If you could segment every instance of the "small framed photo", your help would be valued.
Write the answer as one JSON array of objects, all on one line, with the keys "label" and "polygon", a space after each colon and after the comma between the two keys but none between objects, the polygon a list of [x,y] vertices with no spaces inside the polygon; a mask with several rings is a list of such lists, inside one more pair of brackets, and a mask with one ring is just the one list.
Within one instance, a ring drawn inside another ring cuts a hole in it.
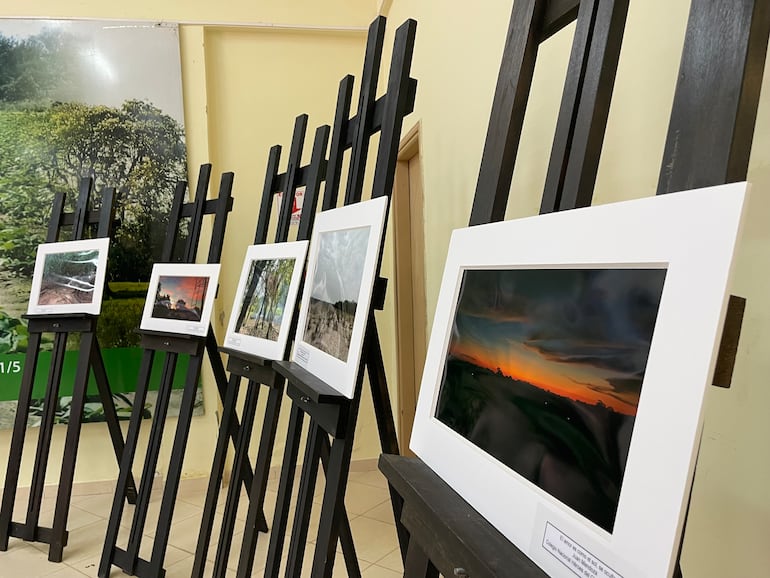
[{"label": "small framed photo", "polygon": [[110,238],[93,239],[41,244],[38,248],[28,307],[28,314],[35,315],[77,313],[83,313],[96,315],[100,312],[104,287]]},{"label": "small framed photo", "polygon": [[712,376],[726,309],[732,260],[742,220],[747,184],[740,183],[461,229],[453,232],[436,309],[410,447],[420,458],[547,574],[554,577],[595,576],[625,578],[672,576],[701,428],[703,397]]},{"label": "small framed photo", "polygon": [[247,250],[225,339],[227,347],[267,359],[275,360],[284,358],[309,244],[308,240],[292,242],[249,246]]},{"label": "small framed photo", "polygon": [[322,212],[316,218],[309,253],[307,272],[292,360],[299,364],[348,398],[353,397],[381,246],[388,203],[387,196]]},{"label": "small framed photo", "polygon": [[141,329],[192,335],[206,335],[208,329],[216,293],[220,264],[155,264],[153,268],[140,326]]}]

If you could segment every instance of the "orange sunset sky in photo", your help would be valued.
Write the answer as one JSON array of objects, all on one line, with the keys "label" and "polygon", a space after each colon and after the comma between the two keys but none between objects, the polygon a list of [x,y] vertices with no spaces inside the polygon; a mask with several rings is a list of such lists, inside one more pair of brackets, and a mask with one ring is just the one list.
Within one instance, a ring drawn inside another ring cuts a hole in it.
[{"label": "orange sunset sky in photo", "polygon": [[160,289],[158,293],[170,296],[172,304],[181,299],[185,301],[188,307],[202,306],[208,284],[209,279],[205,277],[173,276],[159,276]]},{"label": "orange sunset sky in photo", "polygon": [[636,414],[646,362],[666,270],[615,269],[611,270],[547,270],[467,271],[459,301],[449,353],[456,357],[546,390],[555,394],[592,405],[600,402],[618,412],[628,415]]}]

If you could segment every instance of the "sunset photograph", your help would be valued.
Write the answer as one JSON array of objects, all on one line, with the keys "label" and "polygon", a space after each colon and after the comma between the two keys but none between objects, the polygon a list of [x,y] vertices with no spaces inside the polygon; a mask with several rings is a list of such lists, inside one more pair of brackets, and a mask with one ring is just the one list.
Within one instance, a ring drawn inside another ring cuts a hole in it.
[{"label": "sunset photograph", "polygon": [[163,319],[172,319],[194,321],[201,321],[201,313],[209,282],[209,278],[204,276],[160,276],[151,317]]},{"label": "sunset photograph", "polygon": [[508,269],[504,270],[465,270],[458,298],[435,417],[479,448],[606,531],[612,532],[639,400],[666,273],[666,269]]}]

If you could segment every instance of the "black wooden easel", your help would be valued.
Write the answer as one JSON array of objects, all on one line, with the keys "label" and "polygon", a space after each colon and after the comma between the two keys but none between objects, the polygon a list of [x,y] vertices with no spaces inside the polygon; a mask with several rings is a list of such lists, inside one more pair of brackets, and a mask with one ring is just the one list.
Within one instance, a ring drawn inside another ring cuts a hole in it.
[{"label": "black wooden easel", "polygon": [[[49,544],[49,561],[60,562],[69,535],[66,529],[84,407],[90,371],[93,371],[111,439],[118,463],[123,450],[123,438],[96,334],[98,315],[84,314],[50,314],[46,315],[23,315],[28,321],[29,338],[14,424],[0,516],[0,550],[7,550],[10,536]],[[52,528],[38,526],[64,360],[67,340],[69,333],[79,333],[80,344],[70,412]],[[38,441],[25,523],[12,522],[12,518],[33,389],[43,333],[55,333],[54,343],[44,401],[44,410]],[[109,237],[114,223],[114,188],[103,189],[100,211],[91,210],[92,178],[82,178],[74,212],[65,212],[65,193],[58,193],[55,197],[45,243],[60,241],[64,227],[72,227],[71,240],[83,240],[95,224],[95,238]],[[133,481],[129,476],[123,495],[133,503],[136,496]]]},{"label": "black wooden easel", "polygon": [[[343,500],[346,486],[365,369],[368,370],[382,448],[385,453],[399,453],[373,310],[382,308],[386,284],[384,279],[378,278],[365,336],[364,348],[353,399],[347,398],[294,363],[273,361],[272,367],[288,382],[287,392],[292,402],[286,446],[281,469],[276,510],[273,522],[265,576],[277,576],[280,569],[300,440],[305,413],[311,417],[287,562],[287,576],[299,576],[301,568],[319,462],[328,450],[326,481],[312,574],[319,577],[331,576],[337,541],[341,537],[349,576],[361,576],[351,543],[346,547],[347,526]],[[336,207],[345,150],[351,149],[348,180],[344,201],[346,205],[361,201],[370,137],[377,132],[381,132],[371,198],[390,195],[394,179],[397,149],[404,116],[412,110],[417,82],[409,77],[416,27],[414,20],[406,21],[396,32],[387,93],[376,100],[376,90],[384,38],[386,18],[380,17],[370,25],[357,114],[349,119],[353,82],[352,75],[343,79],[340,86],[326,177],[326,185],[322,210]],[[254,552],[247,547],[245,538],[237,573],[239,577],[250,576]],[[400,499],[394,495],[394,512],[400,512]]]},{"label": "black wooden easel", "polygon": [[[285,380],[272,369],[271,361],[239,351],[223,347],[219,349],[228,355],[227,369],[230,375],[207,493],[191,576],[198,577],[203,575],[215,517],[219,490],[224,470],[233,420],[237,414],[237,405],[242,379],[247,379],[247,388],[241,414],[241,425],[233,442],[235,447],[234,471],[240,471],[247,458],[261,385],[269,389],[252,484],[248,489],[249,505],[241,552],[245,564],[251,569],[259,531],[267,531],[267,525],[262,514],[270,463],[275,440]],[[288,241],[294,192],[300,186],[306,186],[301,219],[296,234],[296,240],[309,240],[321,185],[327,165],[325,156],[331,128],[326,124],[316,130],[310,165],[301,166],[301,158],[308,121],[307,115],[299,115],[296,120],[286,172],[278,175],[281,147],[277,145],[271,148],[258,218],[254,244],[264,244],[267,239],[274,197],[278,192],[284,192],[274,238],[275,243]],[[240,496],[240,480],[234,476],[229,483],[216,553],[213,576],[224,576],[227,568]],[[289,344],[284,356],[288,355]]]},{"label": "black wooden easel", "polygon": [[[223,364],[216,348],[216,339],[210,324],[206,336],[193,336],[141,330],[141,345],[144,350],[140,367],[134,404],[127,433],[125,450],[120,463],[120,471],[98,572],[98,577],[107,578],[113,563],[130,575],[157,578],[166,574],[163,566],[187,441],[202,364],[207,351],[221,394],[226,386]],[[223,172],[220,184],[218,199],[206,200],[212,165],[201,165],[194,201],[184,204],[187,183],[180,182],[176,188],[161,260],[167,263],[171,260],[178,237],[180,221],[184,217],[190,217],[187,239],[182,260],[187,263],[195,263],[204,216],[213,213],[214,218],[207,263],[218,263],[221,255],[227,218],[233,204],[231,194],[234,174]],[[185,379],[183,393],[150,561],[141,559],[139,553],[151,495],[154,472],[157,464],[170,397],[179,355],[189,355],[189,361]],[[116,545],[124,504],[121,498],[127,485],[136,452],[142,419],[142,410],[150,383],[151,372],[156,352],[164,352],[165,356],[156,405],[143,467],[127,548],[121,549]]]},{"label": "black wooden easel", "polygon": [[[503,220],[539,43],[577,17],[577,24],[540,213],[590,206],[628,6],[628,0],[515,0],[499,76],[470,221],[471,225]],[[770,26],[770,8],[765,1],[743,0],[733,3],[696,3],[692,5],[658,193],[745,180]],[[382,455],[379,466],[391,485],[405,500],[402,515],[395,520],[410,532],[408,552],[404,559],[405,577],[467,576],[480,577],[504,576],[541,577],[547,575],[492,527],[419,459]],[[729,387],[745,300],[731,296],[713,384]],[[701,122],[705,113],[710,120],[707,127]],[[682,575],[678,560],[674,576]],[[725,21],[735,22],[726,33]]]}]

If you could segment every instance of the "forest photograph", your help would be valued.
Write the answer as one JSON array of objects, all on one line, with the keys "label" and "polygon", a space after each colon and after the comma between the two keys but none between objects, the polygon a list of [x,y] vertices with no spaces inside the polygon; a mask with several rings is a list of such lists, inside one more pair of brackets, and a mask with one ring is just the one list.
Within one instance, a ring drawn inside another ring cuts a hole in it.
[{"label": "forest photograph", "polygon": [[278,258],[274,259],[255,259],[250,263],[248,278],[241,302],[241,307],[235,327],[235,332],[242,335],[260,338],[272,341],[277,341],[285,313],[285,308],[296,260],[292,258]]},{"label": "forest photograph", "polygon": [[[37,246],[45,241],[53,200],[57,193],[66,193],[66,211],[73,211],[81,178],[94,179],[93,209],[99,210],[102,188],[115,187],[116,224],[111,240],[105,295],[98,332],[101,348],[135,349],[139,344],[138,327],[153,262],[159,259],[175,185],[187,177],[178,36],[176,28],[153,25],[122,26],[100,21],[0,20],[0,321],[0,354],[24,358],[27,342],[26,321],[21,316],[27,310]],[[16,402],[20,375],[10,375],[0,390],[0,404]],[[131,372],[121,371],[110,373],[112,390],[130,392],[135,386],[134,379],[122,379]],[[4,417],[11,409],[0,406],[0,428],[8,426]],[[93,409],[95,419],[101,419],[100,406]],[[77,347],[76,339],[69,339],[68,350]],[[70,232],[64,229],[60,238],[67,240]],[[43,347],[50,349],[53,343],[46,339]]]},{"label": "forest photograph", "polygon": [[612,532],[666,273],[665,269],[515,269],[507,270],[466,270],[463,275],[435,413],[435,418],[533,484],[606,531]]},{"label": "forest photograph", "polygon": [[323,232],[320,237],[312,282],[307,319],[303,340],[314,347],[342,361],[347,361],[362,281],[370,228],[370,226]]},{"label": "forest photograph", "polygon": [[40,292],[38,298],[38,305],[47,305],[69,303],[91,303],[93,300],[98,262],[99,258],[99,250],[92,250],[52,253],[45,256],[42,274]]}]

